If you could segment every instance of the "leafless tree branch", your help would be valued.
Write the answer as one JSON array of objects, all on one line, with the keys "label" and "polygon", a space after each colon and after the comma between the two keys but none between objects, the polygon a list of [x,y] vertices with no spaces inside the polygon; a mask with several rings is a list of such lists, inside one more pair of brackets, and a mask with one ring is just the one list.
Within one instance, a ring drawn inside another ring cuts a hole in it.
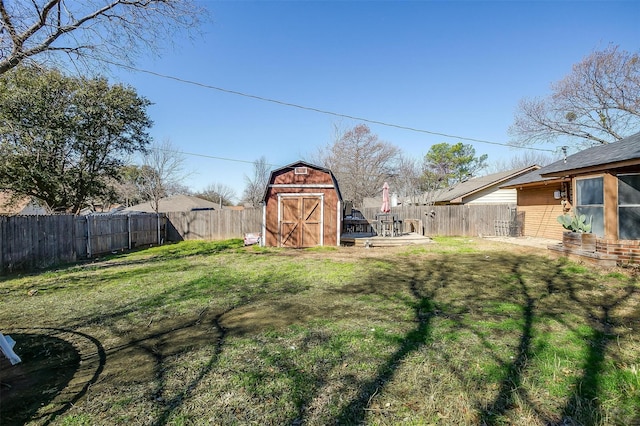
[{"label": "leafless tree branch", "polygon": [[202,19],[206,19],[206,11],[193,0],[123,0],[70,2],[66,0],[33,0],[29,3],[0,0],[0,75],[26,60],[38,58],[53,60],[58,52],[73,53],[76,58],[86,63],[102,60],[119,60],[131,64],[131,57],[144,51],[157,52],[162,48],[161,43],[172,39],[175,33],[182,30],[192,31],[197,29]]},{"label": "leafless tree branch", "polygon": [[640,54],[623,51],[616,46],[612,46],[602,51],[594,52],[573,66],[572,72],[564,78],[551,86],[552,94],[544,99],[522,99],[519,105],[510,132],[514,137],[513,145],[521,146],[542,143],[554,142],[560,139],[571,141],[573,145],[586,144],[604,144],[622,139],[640,129]]}]

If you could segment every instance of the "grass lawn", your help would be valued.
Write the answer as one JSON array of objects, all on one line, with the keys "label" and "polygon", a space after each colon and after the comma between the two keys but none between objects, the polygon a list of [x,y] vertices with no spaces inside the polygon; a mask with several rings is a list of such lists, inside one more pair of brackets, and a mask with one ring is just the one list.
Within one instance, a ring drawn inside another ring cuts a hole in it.
[{"label": "grass lawn", "polygon": [[0,362],[0,425],[161,425],[250,424],[295,425],[356,424],[379,425],[640,425],[640,285],[634,269],[599,270],[562,260],[550,260],[544,250],[478,240],[447,238],[426,246],[369,249],[352,247],[299,250],[244,248],[240,240],[217,242],[186,242],[110,257],[35,274],[0,278],[0,331],[13,337],[23,362],[12,367],[3,356]]}]

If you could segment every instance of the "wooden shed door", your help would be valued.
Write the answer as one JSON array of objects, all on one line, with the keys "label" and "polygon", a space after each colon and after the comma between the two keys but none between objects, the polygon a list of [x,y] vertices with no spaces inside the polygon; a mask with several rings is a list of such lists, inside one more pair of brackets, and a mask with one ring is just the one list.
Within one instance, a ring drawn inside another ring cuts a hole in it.
[{"label": "wooden shed door", "polygon": [[321,244],[322,217],[321,210],[321,197],[302,197],[283,197],[281,200],[281,220],[280,224],[281,238],[281,246],[295,248],[316,246]]}]

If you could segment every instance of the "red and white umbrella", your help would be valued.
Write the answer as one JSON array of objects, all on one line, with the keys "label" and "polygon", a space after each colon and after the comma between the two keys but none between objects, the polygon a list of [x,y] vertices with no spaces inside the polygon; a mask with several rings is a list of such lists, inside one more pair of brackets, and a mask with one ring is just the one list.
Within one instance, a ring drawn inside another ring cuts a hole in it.
[{"label": "red and white umbrella", "polygon": [[386,181],[383,186],[382,195],[383,202],[380,210],[384,213],[389,213],[390,211],[389,189],[389,186]]}]

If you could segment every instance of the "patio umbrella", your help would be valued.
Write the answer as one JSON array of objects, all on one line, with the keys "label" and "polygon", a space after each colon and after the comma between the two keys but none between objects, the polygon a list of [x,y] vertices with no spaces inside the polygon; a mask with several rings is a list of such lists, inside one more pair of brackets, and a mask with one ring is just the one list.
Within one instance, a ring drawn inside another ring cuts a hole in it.
[{"label": "patio umbrella", "polygon": [[381,208],[381,212],[385,213],[389,213],[390,211],[389,190],[389,186],[386,181],[383,186],[382,196],[383,200]]}]

